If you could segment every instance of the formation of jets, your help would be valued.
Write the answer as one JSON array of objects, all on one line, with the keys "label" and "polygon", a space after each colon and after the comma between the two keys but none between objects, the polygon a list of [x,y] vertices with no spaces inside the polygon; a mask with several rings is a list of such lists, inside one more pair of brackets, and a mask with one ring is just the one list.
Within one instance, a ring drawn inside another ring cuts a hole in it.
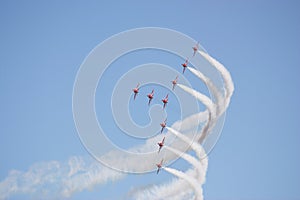
[{"label": "formation of jets", "polygon": [[[148,100],[148,106],[150,106],[151,102],[154,97],[154,89],[152,89],[151,93],[147,94]],[[134,94],[134,100],[136,99],[137,95],[139,92],[139,87],[140,83],[138,83],[136,87],[132,89]],[[184,74],[185,71],[188,66],[189,61],[188,57],[182,65],[183,69],[182,73]],[[165,139],[165,137],[163,137],[162,141],[157,143],[158,147],[159,145],[158,153],[159,153],[164,145]],[[194,57],[199,48],[199,43],[198,41],[196,45],[192,47],[193,51],[193,55]],[[163,108],[164,110],[168,102],[168,95],[167,93],[166,97],[161,100],[163,104]],[[172,85],[172,90],[174,90],[178,80],[178,76],[176,76],[174,80],[171,81]],[[165,119],[161,124],[160,122],[161,129],[160,133],[163,133],[164,128],[166,127],[166,123],[167,119]],[[160,163],[156,164],[157,168],[157,175],[162,167],[163,161],[163,158]]]}]

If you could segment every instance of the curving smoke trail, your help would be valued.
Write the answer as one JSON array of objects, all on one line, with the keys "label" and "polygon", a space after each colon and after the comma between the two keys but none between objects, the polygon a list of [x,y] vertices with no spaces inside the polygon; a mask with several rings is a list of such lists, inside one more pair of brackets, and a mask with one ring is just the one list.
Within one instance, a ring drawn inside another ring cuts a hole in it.
[{"label": "curving smoke trail", "polygon": [[216,113],[217,108],[216,104],[213,103],[211,99],[201,93],[186,86],[179,84],[178,85],[178,86],[188,93],[195,97],[198,100],[203,103],[206,107],[208,111],[208,119],[203,130],[203,132],[200,137],[199,140],[200,143],[204,142],[203,141],[206,137],[208,133],[208,130],[211,125],[212,121],[213,121],[217,118]]},{"label": "curving smoke trail", "polygon": [[[178,200],[182,200],[191,199],[192,195],[193,195],[193,191],[190,186],[185,180],[181,179],[175,179],[175,178],[171,180],[171,181],[157,185],[153,185],[149,187],[146,189],[140,189],[131,191],[131,195],[133,199],[140,200],[174,200],[174,199]],[[194,169],[190,169],[185,172],[186,175],[191,176],[196,176],[196,173]]]},{"label": "curving smoke trail", "polygon": [[[218,118],[224,113],[228,106],[232,95],[234,90],[234,86],[230,74],[224,66],[213,58],[207,54],[201,51],[197,51],[220,72],[224,82],[225,88],[225,94],[223,98],[221,93],[214,85],[209,79],[200,72],[192,68],[188,67],[189,70],[204,82],[212,92],[214,97],[216,98],[216,104],[212,103],[213,102],[204,95],[192,89],[182,85],[178,84],[180,88],[191,94],[204,104],[207,108],[208,112],[208,118],[206,123],[201,133],[200,134],[199,143],[203,142],[211,130],[214,126]],[[196,199],[203,199],[201,184],[197,187],[191,183],[193,179],[188,172],[185,174],[174,169],[169,168],[165,168],[168,172],[173,174],[180,178],[188,181],[193,187],[195,193]],[[202,148],[200,144],[195,144],[191,139],[180,133],[180,132],[168,127],[166,127],[170,132],[178,137],[186,143],[191,144],[191,147],[196,153],[201,162],[201,158],[199,149]],[[207,168],[207,159],[202,159],[202,166],[197,168],[203,168],[205,173]],[[191,121],[195,122],[197,117],[204,116],[204,112],[202,112],[198,115],[194,115],[190,117]],[[170,184],[170,188],[165,188],[166,191],[175,186],[179,180]],[[181,153],[184,155],[182,157],[186,159],[189,158],[184,152],[179,152],[176,150],[177,153]],[[197,177],[194,173],[193,177],[205,179],[205,174],[202,174],[203,177]],[[191,191],[187,191],[183,194],[189,193]],[[188,161],[193,162],[192,159]],[[167,147],[170,151],[171,149]]]},{"label": "curving smoke trail", "polygon": [[64,162],[52,161],[44,162],[40,162],[33,165],[26,171],[11,170],[9,174],[0,184],[0,199],[10,199],[11,196],[19,194],[27,194],[35,198],[33,199],[61,199],[69,197],[76,192],[81,191],[85,189],[94,187],[95,185],[102,184],[112,181],[118,180],[125,177],[125,174],[116,171],[103,166],[100,163],[89,157],[73,156]]},{"label": "curving smoke trail", "polygon": [[198,159],[202,159],[203,154],[203,150],[200,145],[196,143],[192,140],[186,136],[177,131],[172,128],[168,127],[165,128],[171,132],[169,133],[172,133],[173,134],[179,138],[184,142],[190,145],[191,145],[191,147],[195,152],[198,158]]},{"label": "curving smoke trail", "polygon": [[205,180],[204,181],[206,171],[204,167],[203,168],[202,163],[192,156],[190,154],[184,153],[178,150],[168,146],[165,146],[164,148],[171,151],[179,156],[191,164],[195,169],[197,174],[196,177],[200,183],[201,184],[203,184]]},{"label": "curving smoke trail", "polygon": [[180,130],[182,132],[186,132],[190,130],[196,126],[200,126],[198,125],[208,120],[209,113],[206,109],[205,111],[197,113],[187,117],[182,120],[180,120],[174,123],[171,127],[176,130]]},{"label": "curving smoke trail", "polygon": [[[221,92],[215,85],[212,81],[201,72],[191,67],[187,67],[190,71],[204,82],[208,87],[212,93],[212,95],[216,100],[215,105],[216,103],[215,108],[216,115],[219,115],[220,112],[219,109],[224,103],[224,98]],[[207,123],[205,128],[206,130],[209,126],[209,123]],[[208,121],[210,121],[209,119]]]},{"label": "curving smoke trail", "polygon": [[203,200],[203,197],[201,185],[197,180],[197,179],[194,178],[185,174],[185,173],[178,170],[172,168],[164,167],[164,171],[165,170],[170,173],[176,176],[185,180],[193,187],[195,194],[196,200]]},{"label": "curving smoke trail", "polygon": [[[166,168],[169,170],[165,170],[177,176],[178,177],[188,181],[191,186],[193,187],[195,194],[195,199],[199,200],[203,200],[203,196],[202,185],[205,181],[205,177],[207,169],[207,157],[203,157],[205,153],[204,152],[204,151],[199,143],[194,143],[194,141],[177,131],[171,128],[167,127],[166,127],[170,132],[171,133],[178,137],[184,142],[190,144],[192,149],[195,151],[199,161],[197,159],[190,155],[186,153],[180,151],[171,147],[165,146],[166,149],[171,151],[180,156],[194,166],[195,170],[196,170],[196,174],[192,176],[190,176],[184,173],[171,168]],[[195,182],[197,182],[196,186],[195,188]],[[203,160],[202,162],[200,161]]]},{"label": "curving smoke trail", "polygon": [[234,89],[234,85],[230,74],[228,70],[219,62],[208,54],[202,51],[198,51],[207,61],[211,63],[211,65],[215,67],[221,74],[224,82],[225,90],[225,98],[224,111],[226,110],[230,102],[230,99],[233,93]]},{"label": "curving smoke trail", "polygon": [[179,87],[185,91],[193,96],[201,102],[206,106],[209,112],[212,116],[212,118],[215,118],[215,107],[216,107],[215,105],[210,98],[209,98],[203,94],[197,91],[186,86],[181,84],[177,84]]},{"label": "curving smoke trail", "polygon": [[190,71],[205,83],[212,93],[212,95],[216,100],[217,103],[219,103],[223,101],[224,101],[222,93],[219,90],[211,80],[200,71],[197,70],[191,67],[187,67],[188,70]]}]

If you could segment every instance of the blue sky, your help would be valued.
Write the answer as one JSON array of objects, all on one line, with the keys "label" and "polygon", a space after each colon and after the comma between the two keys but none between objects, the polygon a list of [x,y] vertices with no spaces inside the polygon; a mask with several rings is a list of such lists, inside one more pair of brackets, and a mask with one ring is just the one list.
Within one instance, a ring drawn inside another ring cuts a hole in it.
[{"label": "blue sky", "polygon": [[[25,171],[36,162],[53,160],[64,161],[74,155],[89,155],[81,143],[77,135],[72,114],[72,90],[77,71],[87,54],[102,41],[114,34],[137,27],[154,26],[169,28],[182,32],[199,41],[208,52],[224,64],[231,73],[235,86],[235,91],[227,115],[222,135],[216,146],[209,156],[209,164],[207,180],[204,186],[204,194],[207,199],[300,199],[300,192],[298,188],[300,184],[299,162],[300,140],[298,123],[299,103],[299,86],[300,44],[299,3],[295,1],[258,1],[195,1],[183,2],[176,1],[152,2],[130,1],[126,2],[108,1],[104,2],[92,1],[87,2],[55,1],[47,2],[29,1],[25,2],[1,1],[0,8],[1,35],[0,40],[1,59],[0,64],[0,121],[0,180],[5,179],[11,169]],[[96,187],[92,190],[75,194],[71,199],[121,199],[134,186],[142,186],[163,181],[161,177],[172,178],[165,173],[158,178],[152,174],[130,176],[118,182]],[[18,195],[10,199],[23,199],[29,196]]]}]

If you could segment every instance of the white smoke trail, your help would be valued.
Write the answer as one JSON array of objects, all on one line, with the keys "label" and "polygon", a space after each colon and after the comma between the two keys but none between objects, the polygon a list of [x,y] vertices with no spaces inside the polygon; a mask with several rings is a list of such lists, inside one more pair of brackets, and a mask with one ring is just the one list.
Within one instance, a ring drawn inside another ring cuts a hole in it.
[{"label": "white smoke trail", "polygon": [[30,167],[28,171],[24,172],[15,170],[12,170],[9,174],[0,184],[0,199],[7,199],[16,194],[30,194],[30,195],[45,199],[59,199],[69,197],[76,191],[81,191],[87,188],[91,188],[96,185],[105,183],[109,181],[114,181],[123,178],[124,174],[108,168],[104,167],[93,159],[76,156],[77,157],[72,157],[66,162],[50,161],[37,163]]},{"label": "white smoke trail", "polygon": [[212,102],[212,100],[203,94],[186,86],[181,84],[176,84],[185,91],[193,96],[204,104],[207,108],[209,112],[210,114],[211,112],[212,118],[215,118],[215,109],[216,105]]},{"label": "white smoke trail", "polygon": [[199,139],[199,142],[202,143],[206,137],[207,135],[214,126],[213,125],[215,120],[224,113],[228,106],[232,95],[234,90],[234,86],[229,72],[228,71],[223,65],[206,53],[202,51],[198,51],[206,60],[220,72],[224,82],[225,90],[225,95],[226,96],[222,97],[221,93],[215,86],[211,81],[210,79],[194,68],[188,67],[189,70],[204,82],[205,82],[209,89],[212,91],[213,95],[216,99],[216,118],[212,118],[210,123],[207,123],[201,136]]},{"label": "white smoke trail", "polygon": [[174,123],[171,127],[176,130],[180,130],[181,132],[185,132],[190,130],[194,128],[200,126],[198,125],[208,120],[209,113],[206,109],[205,111],[197,113],[187,117],[182,120],[180,120]]},{"label": "white smoke trail", "polygon": [[183,172],[180,171],[172,168],[164,167],[164,171],[165,170],[170,173],[178,177],[187,181],[193,188],[195,193],[196,199],[197,200],[203,200],[202,188],[200,183],[195,179],[194,178],[189,176]]},{"label": "white smoke trail", "polygon": [[199,139],[200,144],[206,137],[208,133],[208,130],[211,125],[211,121],[215,120],[217,116],[216,117],[216,112],[217,108],[216,104],[213,103],[211,99],[201,93],[186,86],[179,84],[178,85],[178,86],[188,93],[190,94],[200,101],[207,107],[209,114],[208,121],[207,121],[200,138]]},{"label": "white smoke trail", "polygon": [[221,92],[215,85],[212,81],[201,72],[191,67],[187,67],[190,71],[204,82],[212,93],[212,95],[216,100],[216,113],[219,114],[219,107],[223,105],[224,103],[224,98]]},{"label": "white smoke trail", "polygon": [[212,93],[213,97],[215,97],[217,103],[223,102],[224,100],[223,96],[221,92],[210,79],[201,72],[191,67],[187,67],[188,71],[189,70],[195,75],[199,78],[205,83]]},{"label": "white smoke trail", "polygon": [[215,67],[221,74],[223,78],[225,89],[225,101],[224,110],[226,110],[230,101],[230,99],[233,93],[234,89],[234,87],[232,79],[230,74],[228,70],[219,62],[208,54],[204,52],[199,50],[198,52],[209,62],[211,63],[211,65]]},{"label": "white smoke trail", "polygon": [[[219,62],[208,54],[202,51],[198,51],[207,61],[219,71],[222,77],[224,82],[225,92],[225,97],[223,97],[221,102],[220,93],[218,94],[216,93],[217,100],[219,99],[219,101],[217,101],[216,113],[216,119],[212,119],[212,120],[211,124],[220,116],[224,113],[229,105],[230,100],[234,90],[234,87],[232,79],[230,74],[228,70]],[[209,87],[213,92],[213,93],[218,91],[214,90],[216,89],[209,79],[203,79],[203,74],[200,72],[196,70],[190,68],[191,72],[192,72],[201,79],[208,82],[206,82]],[[201,136],[199,140],[200,143],[202,143],[206,137],[206,136],[210,131],[213,127],[213,125],[212,125],[207,124],[207,126],[203,129],[207,129]]]},{"label": "white smoke trail", "polygon": [[[167,183],[163,183],[159,185],[153,185],[149,187],[146,188],[148,189],[136,189],[130,192],[132,197],[133,198],[137,200],[172,200],[176,199],[180,200],[184,199],[185,200],[190,198],[186,198],[188,195],[193,194],[190,186],[185,180],[181,179],[173,179]],[[187,175],[192,176],[192,177],[197,175],[194,169],[189,169],[186,173]]]},{"label": "white smoke trail", "polygon": [[171,133],[178,137],[183,141],[188,144],[192,146],[190,147],[195,151],[198,158],[201,159],[203,158],[203,150],[199,144],[197,143],[196,143],[186,136],[177,131],[172,128],[168,127],[165,128],[171,132],[169,133]]},{"label": "white smoke trail", "polygon": [[179,151],[178,150],[168,146],[164,146],[164,148],[173,152],[191,164],[195,168],[197,173],[196,177],[201,184],[203,184],[205,181],[205,176],[206,172],[203,168],[202,163],[192,156],[186,153]]}]

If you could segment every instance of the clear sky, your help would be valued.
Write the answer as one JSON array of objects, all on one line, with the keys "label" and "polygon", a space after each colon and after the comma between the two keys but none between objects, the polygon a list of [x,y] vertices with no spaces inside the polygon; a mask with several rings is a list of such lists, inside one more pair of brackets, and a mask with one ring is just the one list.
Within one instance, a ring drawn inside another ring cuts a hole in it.
[{"label": "clear sky", "polygon": [[[222,135],[216,146],[209,156],[209,166],[204,190],[205,200],[240,199],[300,199],[300,163],[299,156],[300,148],[299,121],[298,114],[300,110],[299,101],[300,32],[299,13],[300,3],[296,1],[255,1],[135,1],[50,1],[46,2],[36,1],[0,1],[0,22],[1,26],[0,39],[0,135],[0,181],[5,179],[11,170],[27,171],[29,167],[39,162],[55,160],[63,162],[75,155],[89,156],[76,133],[72,112],[72,90],[77,71],[87,54],[98,44],[112,35],[133,28],[151,26],[169,28],[182,32],[199,41],[208,52],[224,64],[231,73],[235,86],[235,91],[227,115]],[[134,186],[142,187],[148,184],[164,181],[161,177],[172,178],[165,173],[159,178],[154,173],[145,175],[132,175],[120,181],[100,186],[76,194],[70,199],[122,199]],[[28,195],[16,195],[10,199],[26,199]]]}]

